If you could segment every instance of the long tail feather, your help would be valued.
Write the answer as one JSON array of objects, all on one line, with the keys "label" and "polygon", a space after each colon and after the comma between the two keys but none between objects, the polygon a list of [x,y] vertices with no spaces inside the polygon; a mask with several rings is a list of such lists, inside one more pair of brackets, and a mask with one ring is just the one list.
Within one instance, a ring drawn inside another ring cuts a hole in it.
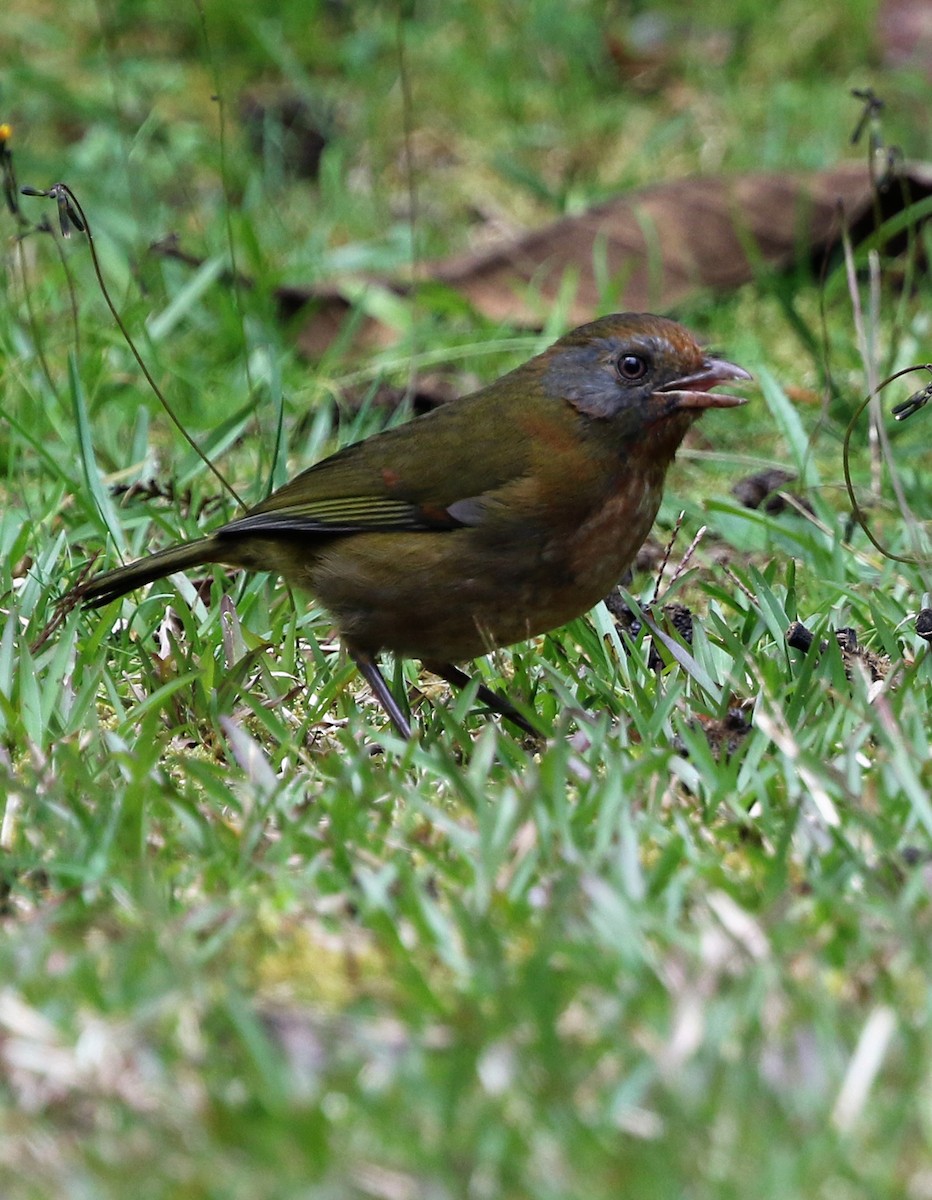
[{"label": "long tail feather", "polygon": [[176,572],[185,570],[219,560],[217,538],[206,537],[201,539],[167,548],[131,563],[100,574],[89,581],[82,589],[82,598],[88,607],[95,608],[100,607],[134,589]]}]

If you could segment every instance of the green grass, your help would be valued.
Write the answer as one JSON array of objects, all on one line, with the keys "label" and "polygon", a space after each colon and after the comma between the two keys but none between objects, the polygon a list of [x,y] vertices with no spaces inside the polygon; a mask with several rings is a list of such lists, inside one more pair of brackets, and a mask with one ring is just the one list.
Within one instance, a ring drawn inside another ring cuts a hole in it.
[{"label": "green grass", "polygon": [[[760,380],[747,408],[708,415],[672,471],[657,530],[664,541],[683,510],[674,564],[702,524],[708,533],[669,594],[697,613],[696,641],[651,670],[644,636],[623,639],[604,610],[477,667],[483,679],[532,706],[553,736],[535,749],[404,664],[420,740],[401,745],[338,649],[326,613],[264,578],[215,575],[210,592],[159,584],[112,615],[73,612],[43,641],[56,601],[97,551],[109,562],[216,524],[235,507],[158,406],[98,294],[84,239],[24,238],[4,211],[0,329],[0,922],[0,1192],[11,1200],[60,1197],[561,1200],[623,1196],[824,1200],[929,1196],[931,668],[912,619],[932,593],[929,567],[885,560],[850,521],[841,439],[867,384],[844,273],[825,287],[827,349],[836,392],[823,402],[823,362],[800,329],[820,333],[820,287],[806,276],[697,300],[681,315]],[[302,363],[268,299],[275,283],[326,280],[337,270],[408,270],[412,240],[403,124],[411,123],[418,254],[463,250],[493,222],[533,225],[642,182],[698,171],[829,166],[844,156],[859,111],[847,90],[870,83],[887,98],[883,134],[911,154],[928,143],[929,110],[918,77],[879,66],[870,4],[724,3],[713,21],[702,7],[533,3],[416,4],[402,26],[412,109],[403,114],[395,8],[376,4],[221,6],[172,10],[143,1],[60,12],[13,2],[2,20],[20,50],[0,89],[21,182],[42,188],[63,177],[84,204],[117,306],[185,427],[247,499],[386,419],[376,405],[343,403],[446,357],[465,388],[523,359],[541,339],[488,323],[440,296],[397,302],[398,345]],[[250,151],[234,117],[239,87],[278,77],[300,88],[334,127],[318,183],[296,182]],[[894,426],[881,496],[867,507],[872,529],[898,554],[926,547],[928,413]],[[876,329],[880,372],[929,359],[928,280],[901,296],[884,264]],[[729,495],[736,479],[770,463],[793,469],[813,514],[748,512]],[[893,665],[881,689],[830,650],[804,658],[783,640],[797,617],[821,638],[846,625]],[[618,76],[605,37],[646,38],[660,21],[662,82],[643,92]],[[144,251],[170,229],[209,263],[200,276]],[[865,416],[852,439],[852,471],[863,503],[871,481]],[[731,754],[715,755],[715,732],[737,706],[750,729]],[[644,571],[627,586],[632,605],[650,603],[655,577]],[[254,290],[219,285],[232,251]],[[917,376],[883,393],[884,411],[925,382]],[[23,200],[27,222],[56,216],[47,201]],[[892,498],[893,468],[916,517],[905,519]],[[217,90],[226,97],[223,154],[218,136]]]}]

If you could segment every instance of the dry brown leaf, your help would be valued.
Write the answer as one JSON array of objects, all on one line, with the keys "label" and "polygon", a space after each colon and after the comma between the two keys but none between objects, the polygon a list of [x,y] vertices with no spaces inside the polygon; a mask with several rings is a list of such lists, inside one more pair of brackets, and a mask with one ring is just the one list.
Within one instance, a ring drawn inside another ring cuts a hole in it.
[{"label": "dry brown leaf", "polygon": [[[704,289],[729,291],[752,279],[759,270],[786,270],[801,258],[816,259],[840,238],[842,213],[849,228],[873,221],[871,179],[863,162],[810,174],[756,174],[734,177],[687,178],[643,188],[578,215],[565,218],[494,249],[423,265],[421,276],[456,289],[487,319],[538,327],[571,273],[577,281],[567,315],[568,324],[580,324],[606,308],[665,311]],[[302,328],[298,340],[307,352],[320,351],[340,310],[349,303],[336,289]],[[932,169],[910,167],[909,180],[914,198],[932,191]],[[903,204],[899,187],[891,187],[881,199],[885,215]]]},{"label": "dry brown leaf", "polygon": [[877,18],[879,38],[883,59],[886,64],[895,68],[911,68],[919,70],[932,79],[932,9],[927,0],[884,0],[879,9]]},{"label": "dry brown leaf", "polygon": [[[904,206],[903,189],[895,184],[876,194],[866,165],[859,161],[812,173],[759,173],[730,177],[691,177],[645,187],[487,250],[421,264],[419,280],[453,287],[487,319],[538,328],[558,297],[564,297],[568,279],[574,285],[565,316],[569,324],[581,324],[607,309],[667,311],[703,290],[729,291],[751,280],[762,271],[783,271],[802,261],[818,262],[839,239],[844,223],[856,241],[874,229],[877,208],[884,219]],[[287,287],[278,292],[283,317],[307,312],[296,334],[300,350],[311,358],[322,354],[341,330],[352,303],[366,283],[401,294],[410,293],[412,284],[388,277],[373,276],[318,288]],[[932,165],[909,164],[898,171],[914,201],[932,193]],[[395,333],[368,318],[361,321],[354,337],[368,345],[391,344]]]},{"label": "dry brown leaf", "polygon": [[620,309],[643,310],[668,309],[703,288],[730,290],[751,279],[760,266],[781,269],[793,264],[802,245],[807,251],[821,247],[839,230],[838,201],[852,220],[860,216],[870,199],[870,180],[861,164],[811,176],[769,174],[728,177],[688,178],[647,187],[551,225],[489,253],[441,262],[428,269],[431,278],[453,285],[485,315],[494,319],[536,323],[558,291],[567,271],[578,272],[578,285],[568,318],[573,325],[589,319],[606,302],[596,274],[613,283],[611,302]]}]

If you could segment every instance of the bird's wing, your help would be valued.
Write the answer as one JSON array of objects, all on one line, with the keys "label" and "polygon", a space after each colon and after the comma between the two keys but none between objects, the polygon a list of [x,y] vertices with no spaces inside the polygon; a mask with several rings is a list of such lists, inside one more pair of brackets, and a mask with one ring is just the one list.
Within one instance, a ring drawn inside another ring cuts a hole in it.
[{"label": "bird's wing", "polygon": [[434,509],[401,500],[369,495],[355,495],[323,499],[301,499],[250,512],[217,530],[218,537],[246,534],[345,534],[362,532],[436,530],[451,529],[463,524],[442,508]]},{"label": "bird's wing", "polygon": [[216,532],[220,537],[244,534],[342,534],[378,531],[442,531],[476,523],[475,501],[521,479],[529,469],[530,453],[521,424],[503,430],[500,403],[485,390],[345,449],[306,470],[247,513]]}]

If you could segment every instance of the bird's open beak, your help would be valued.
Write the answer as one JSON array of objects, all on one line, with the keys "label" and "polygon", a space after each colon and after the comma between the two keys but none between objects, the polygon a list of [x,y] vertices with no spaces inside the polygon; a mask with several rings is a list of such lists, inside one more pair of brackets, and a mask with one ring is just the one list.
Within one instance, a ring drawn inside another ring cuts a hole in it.
[{"label": "bird's open beak", "polygon": [[688,408],[697,409],[740,406],[746,403],[746,398],[712,391],[718,384],[733,381],[747,381],[753,379],[749,372],[737,365],[722,359],[707,358],[698,372],[674,380],[657,389],[654,394],[659,400],[672,401],[668,408],[670,412]]}]

